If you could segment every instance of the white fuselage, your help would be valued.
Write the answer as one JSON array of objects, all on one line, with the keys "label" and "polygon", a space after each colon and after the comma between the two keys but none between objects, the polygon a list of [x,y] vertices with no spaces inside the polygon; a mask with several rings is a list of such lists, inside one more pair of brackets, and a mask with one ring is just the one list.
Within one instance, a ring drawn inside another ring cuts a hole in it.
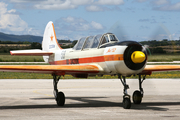
[{"label": "white fuselage", "polygon": [[99,72],[98,74],[100,75],[109,74],[113,75],[114,74],[120,74],[124,76],[128,76],[133,74],[137,74],[139,73],[143,70],[145,66],[138,70],[132,70],[128,68],[124,62],[124,57],[123,59],[124,52],[127,47],[128,46],[110,46],[112,47],[101,48],[97,48],[81,50],[68,49],[64,49],[56,51],[55,52],[53,56],[52,54],[49,58],[49,62],[50,64],[61,65],[75,65],[80,64],[78,65],[88,64],[90,65],[95,64],[100,66],[103,70],[103,72]]}]

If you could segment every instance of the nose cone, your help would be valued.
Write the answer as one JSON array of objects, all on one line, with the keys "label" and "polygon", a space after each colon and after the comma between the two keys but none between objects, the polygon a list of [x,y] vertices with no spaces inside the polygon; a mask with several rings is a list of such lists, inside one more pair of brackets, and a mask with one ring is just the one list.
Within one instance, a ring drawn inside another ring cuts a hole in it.
[{"label": "nose cone", "polygon": [[140,51],[137,51],[133,52],[131,56],[131,60],[135,63],[140,63],[144,62],[145,58],[146,60],[146,55],[142,52]]}]

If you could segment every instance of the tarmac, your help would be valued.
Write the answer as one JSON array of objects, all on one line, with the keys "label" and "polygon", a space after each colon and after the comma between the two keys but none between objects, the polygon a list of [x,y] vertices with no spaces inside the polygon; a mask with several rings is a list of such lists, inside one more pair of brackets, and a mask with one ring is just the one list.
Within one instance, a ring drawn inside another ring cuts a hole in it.
[{"label": "tarmac", "polygon": [[[122,105],[123,87],[119,79],[80,79],[60,80],[58,85],[59,91],[63,91],[66,97],[65,106],[61,107],[57,107],[53,94],[53,79],[0,79],[0,120],[58,120],[113,120],[151,120],[155,119],[162,120],[180,120],[180,79],[146,79],[143,84],[144,92],[144,96],[141,105],[136,105],[132,103],[131,109],[123,109]],[[134,91],[138,89],[138,79],[127,79],[130,89],[128,89],[128,93],[132,95]]]}]

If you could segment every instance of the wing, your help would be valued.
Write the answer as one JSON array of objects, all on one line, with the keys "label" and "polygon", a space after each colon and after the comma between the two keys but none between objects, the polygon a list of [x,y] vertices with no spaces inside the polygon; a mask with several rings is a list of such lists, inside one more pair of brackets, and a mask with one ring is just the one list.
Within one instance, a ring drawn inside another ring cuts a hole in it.
[{"label": "wing", "polygon": [[176,71],[180,70],[180,65],[146,65],[146,66],[142,72],[142,74],[151,74],[152,72],[159,71]]},{"label": "wing", "polygon": [[96,64],[92,65],[0,65],[0,71],[9,72],[21,72],[38,73],[54,74],[59,75],[69,74],[78,73],[98,73],[104,70],[98,65],[94,65]]},{"label": "wing", "polygon": [[48,56],[53,54],[53,52],[49,52],[36,49],[32,50],[22,50],[10,51],[11,55],[24,55],[22,56],[27,55],[40,56]]}]

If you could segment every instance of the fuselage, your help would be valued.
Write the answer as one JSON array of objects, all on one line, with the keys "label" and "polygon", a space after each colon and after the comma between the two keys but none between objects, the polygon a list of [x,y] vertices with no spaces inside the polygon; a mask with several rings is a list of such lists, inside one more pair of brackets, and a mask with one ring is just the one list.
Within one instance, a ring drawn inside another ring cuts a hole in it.
[{"label": "fuselage", "polygon": [[[91,64],[89,65],[95,64],[100,66],[103,70],[103,72],[99,72],[98,75],[111,74],[109,75],[120,74],[124,76],[127,76],[140,73],[144,68],[146,64],[147,59],[147,55],[144,61],[140,63],[136,63],[132,62],[131,57],[132,53],[135,51],[141,51],[145,53],[144,49],[143,49],[142,45],[137,42],[132,41],[128,41],[120,42],[115,38],[117,40],[111,41],[108,42],[101,44],[104,38],[114,34],[109,33],[101,36],[99,39],[97,47],[93,48],[93,42],[91,43],[91,47],[86,48],[86,43],[89,37],[86,37],[83,42],[81,46],[82,47],[78,46],[78,42],[80,44],[81,41],[79,40],[74,48],[66,49],[59,50],[54,52],[54,54],[49,57],[49,63],[55,65],[75,65],[80,64],[78,65]],[[94,74],[90,74],[88,75],[92,75]]]}]

